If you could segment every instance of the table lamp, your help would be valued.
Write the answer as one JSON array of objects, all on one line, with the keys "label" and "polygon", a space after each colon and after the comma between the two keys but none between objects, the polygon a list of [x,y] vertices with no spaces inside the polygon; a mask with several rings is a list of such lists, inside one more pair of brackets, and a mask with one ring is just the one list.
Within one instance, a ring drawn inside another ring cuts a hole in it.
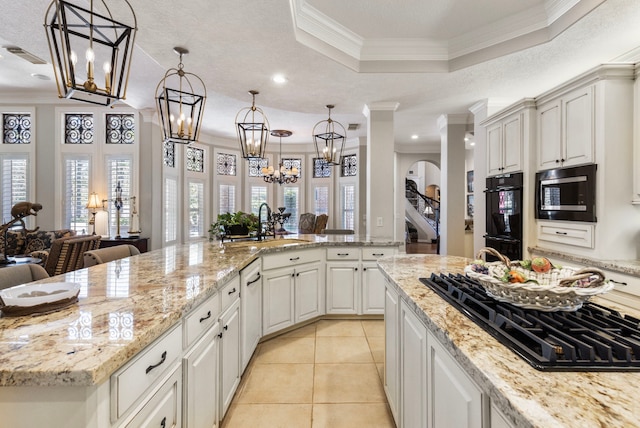
[{"label": "table lamp", "polygon": [[91,219],[89,220],[89,224],[93,226],[93,231],[92,235],[96,235],[95,228],[95,218],[97,213],[97,209],[102,208],[102,201],[95,192],[92,192],[89,197],[88,203],[86,207],[92,215]]}]

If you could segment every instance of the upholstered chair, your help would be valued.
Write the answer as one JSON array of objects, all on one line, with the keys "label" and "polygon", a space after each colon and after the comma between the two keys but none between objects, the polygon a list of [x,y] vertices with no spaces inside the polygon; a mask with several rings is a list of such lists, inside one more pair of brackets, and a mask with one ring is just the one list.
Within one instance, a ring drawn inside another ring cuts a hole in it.
[{"label": "upholstered chair", "polygon": [[99,248],[101,235],[89,235],[85,236],[58,239],[52,242],[50,253],[45,264],[45,268],[49,275],[53,276],[79,269],[83,267],[84,261],[83,256],[85,252]]},{"label": "upholstered chair", "polygon": [[316,217],[314,213],[304,213],[300,215],[298,227],[298,233],[303,234],[310,234],[314,233],[314,229]]},{"label": "upholstered chair", "polygon": [[41,266],[37,264],[20,264],[22,265],[8,266],[0,269],[0,289],[8,288],[13,286],[27,283],[49,277],[45,269]]},{"label": "upholstered chair", "polygon": [[140,254],[140,251],[135,246],[127,244],[86,251],[83,256],[85,268],[96,265]]},{"label": "upholstered chair", "polygon": [[321,214],[316,217],[314,228],[314,232],[312,233],[319,234],[323,231],[322,230],[326,228],[328,221],[328,215],[326,214]]}]

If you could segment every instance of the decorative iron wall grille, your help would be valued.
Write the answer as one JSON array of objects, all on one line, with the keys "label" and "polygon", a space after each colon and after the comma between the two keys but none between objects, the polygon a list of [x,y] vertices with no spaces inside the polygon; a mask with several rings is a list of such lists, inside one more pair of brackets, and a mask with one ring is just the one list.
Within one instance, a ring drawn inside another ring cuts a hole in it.
[{"label": "decorative iron wall grille", "polygon": [[164,145],[164,165],[168,167],[174,168],[175,166],[175,143],[169,142],[165,142]]},{"label": "decorative iron wall grille", "polygon": [[267,168],[269,163],[267,158],[248,158],[249,173],[249,177],[261,177],[262,175],[261,168]]},{"label": "decorative iron wall grille", "polygon": [[313,158],[314,167],[313,178],[327,178],[331,177],[331,168],[327,162],[322,158]]},{"label": "decorative iron wall grille", "polygon": [[285,169],[289,170],[295,167],[298,169],[298,173],[295,177],[301,177],[302,169],[302,163],[301,159],[297,158],[298,159],[292,158],[284,158],[281,160]]},{"label": "decorative iron wall grille", "polygon": [[341,175],[343,177],[357,176],[357,155],[352,155],[342,156]]},{"label": "decorative iron wall grille", "polygon": [[106,114],[106,144],[133,144],[135,140],[135,122],[133,114]]},{"label": "decorative iron wall grille", "polygon": [[65,144],[92,144],[94,137],[94,123],[93,114],[65,114]]},{"label": "decorative iron wall grille", "polygon": [[222,153],[218,153],[217,158],[217,171],[218,175],[222,175],[235,176],[236,174],[236,155]]},{"label": "decorative iron wall grille", "polygon": [[30,144],[31,134],[31,114],[3,114],[3,144]]},{"label": "decorative iron wall grille", "polygon": [[197,172],[204,172],[204,150],[199,148],[191,147],[186,147],[187,169],[188,171]]}]

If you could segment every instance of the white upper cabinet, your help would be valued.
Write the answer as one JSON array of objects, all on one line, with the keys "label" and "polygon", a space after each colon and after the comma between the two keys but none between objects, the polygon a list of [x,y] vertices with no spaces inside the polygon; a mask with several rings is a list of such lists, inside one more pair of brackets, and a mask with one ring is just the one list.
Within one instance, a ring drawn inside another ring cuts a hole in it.
[{"label": "white upper cabinet", "polygon": [[594,121],[595,107],[593,86],[587,86],[563,95],[563,96],[540,105],[538,109],[538,170],[579,165],[594,162],[595,139],[594,135]]}]

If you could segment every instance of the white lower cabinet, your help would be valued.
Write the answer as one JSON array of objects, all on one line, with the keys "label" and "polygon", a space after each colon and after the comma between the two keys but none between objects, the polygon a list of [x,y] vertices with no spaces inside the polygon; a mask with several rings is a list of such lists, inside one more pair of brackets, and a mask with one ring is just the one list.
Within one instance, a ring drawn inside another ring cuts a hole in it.
[{"label": "white lower cabinet", "polygon": [[183,356],[183,376],[184,380],[183,405],[183,427],[188,428],[206,427],[210,428],[218,426],[218,364],[219,342],[218,333],[219,325],[216,318],[216,324]]},{"label": "white lower cabinet", "polygon": [[399,379],[400,375],[399,356],[400,351],[399,332],[399,311],[398,294],[393,288],[387,287],[385,293],[384,321],[385,323],[385,363],[384,368],[385,372],[384,381],[384,387],[388,402],[393,416],[399,426],[398,404],[399,402]]},{"label": "white lower cabinet", "polygon": [[357,314],[359,310],[359,281],[358,264],[357,258],[355,262],[345,261],[327,262],[327,281],[326,285],[327,291],[327,304],[326,309],[328,314]]},{"label": "white lower cabinet", "polygon": [[483,396],[482,392],[454,360],[449,353],[432,334],[429,334],[428,345],[428,355],[427,359],[429,368],[428,379],[428,403],[427,410],[430,415],[430,428],[447,428],[451,427],[468,428],[481,428],[489,425],[483,422],[483,417],[488,417],[487,413],[483,408]]},{"label": "white lower cabinet", "polygon": [[[427,381],[427,330],[425,326],[403,301],[400,306],[400,341],[401,345],[400,352],[400,407],[399,416],[401,427],[427,427]],[[462,427],[455,425],[437,425],[444,427]]]},{"label": "white lower cabinet", "polygon": [[385,287],[385,280],[376,262],[362,262],[362,314],[379,314],[384,313]]},{"label": "white lower cabinet", "polygon": [[140,411],[138,411],[130,422],[125,425],[128,428],[159,428],[177,428],[181,427],[181,414],[182,408],[181,397],[182,383],[181,366],[179,362],[172,365],[171,370],[167,378]]},{"label": "white lower cabinet", "polygon": [[241,292],[241,370],[244,371],[255,350],[262,335],[262,278],[260,270],[260,260],[256,260],[240,272]]},{"label": "white lower cabinet", "polygon": [[515,428],[507,419],[499,409],[497,409],[492,403],[490,411],[490,428]]},{"label": "white lower cabinet", "polygon": [[294,294],[295,298],[294,323],[298,323],[324,314],[323,298],[322,275],[322,264],[318,262],[302,265],[295,268]]},{"label": "white lower cabinet", "polygon": [[218,337],[220,338],[220,396],[219,419],[223,418],[233,398],[235,392],[239,384],[241,375],[240,362],[240,301],[236,300],[221,316],[220,321],[220,332]]},{"label": "white lower cabinet", "polygon": [[263,336],[290,326],[294,324],[294,283],[295,279],[293,269],[289,268],[283,268],[263,272]]}]

